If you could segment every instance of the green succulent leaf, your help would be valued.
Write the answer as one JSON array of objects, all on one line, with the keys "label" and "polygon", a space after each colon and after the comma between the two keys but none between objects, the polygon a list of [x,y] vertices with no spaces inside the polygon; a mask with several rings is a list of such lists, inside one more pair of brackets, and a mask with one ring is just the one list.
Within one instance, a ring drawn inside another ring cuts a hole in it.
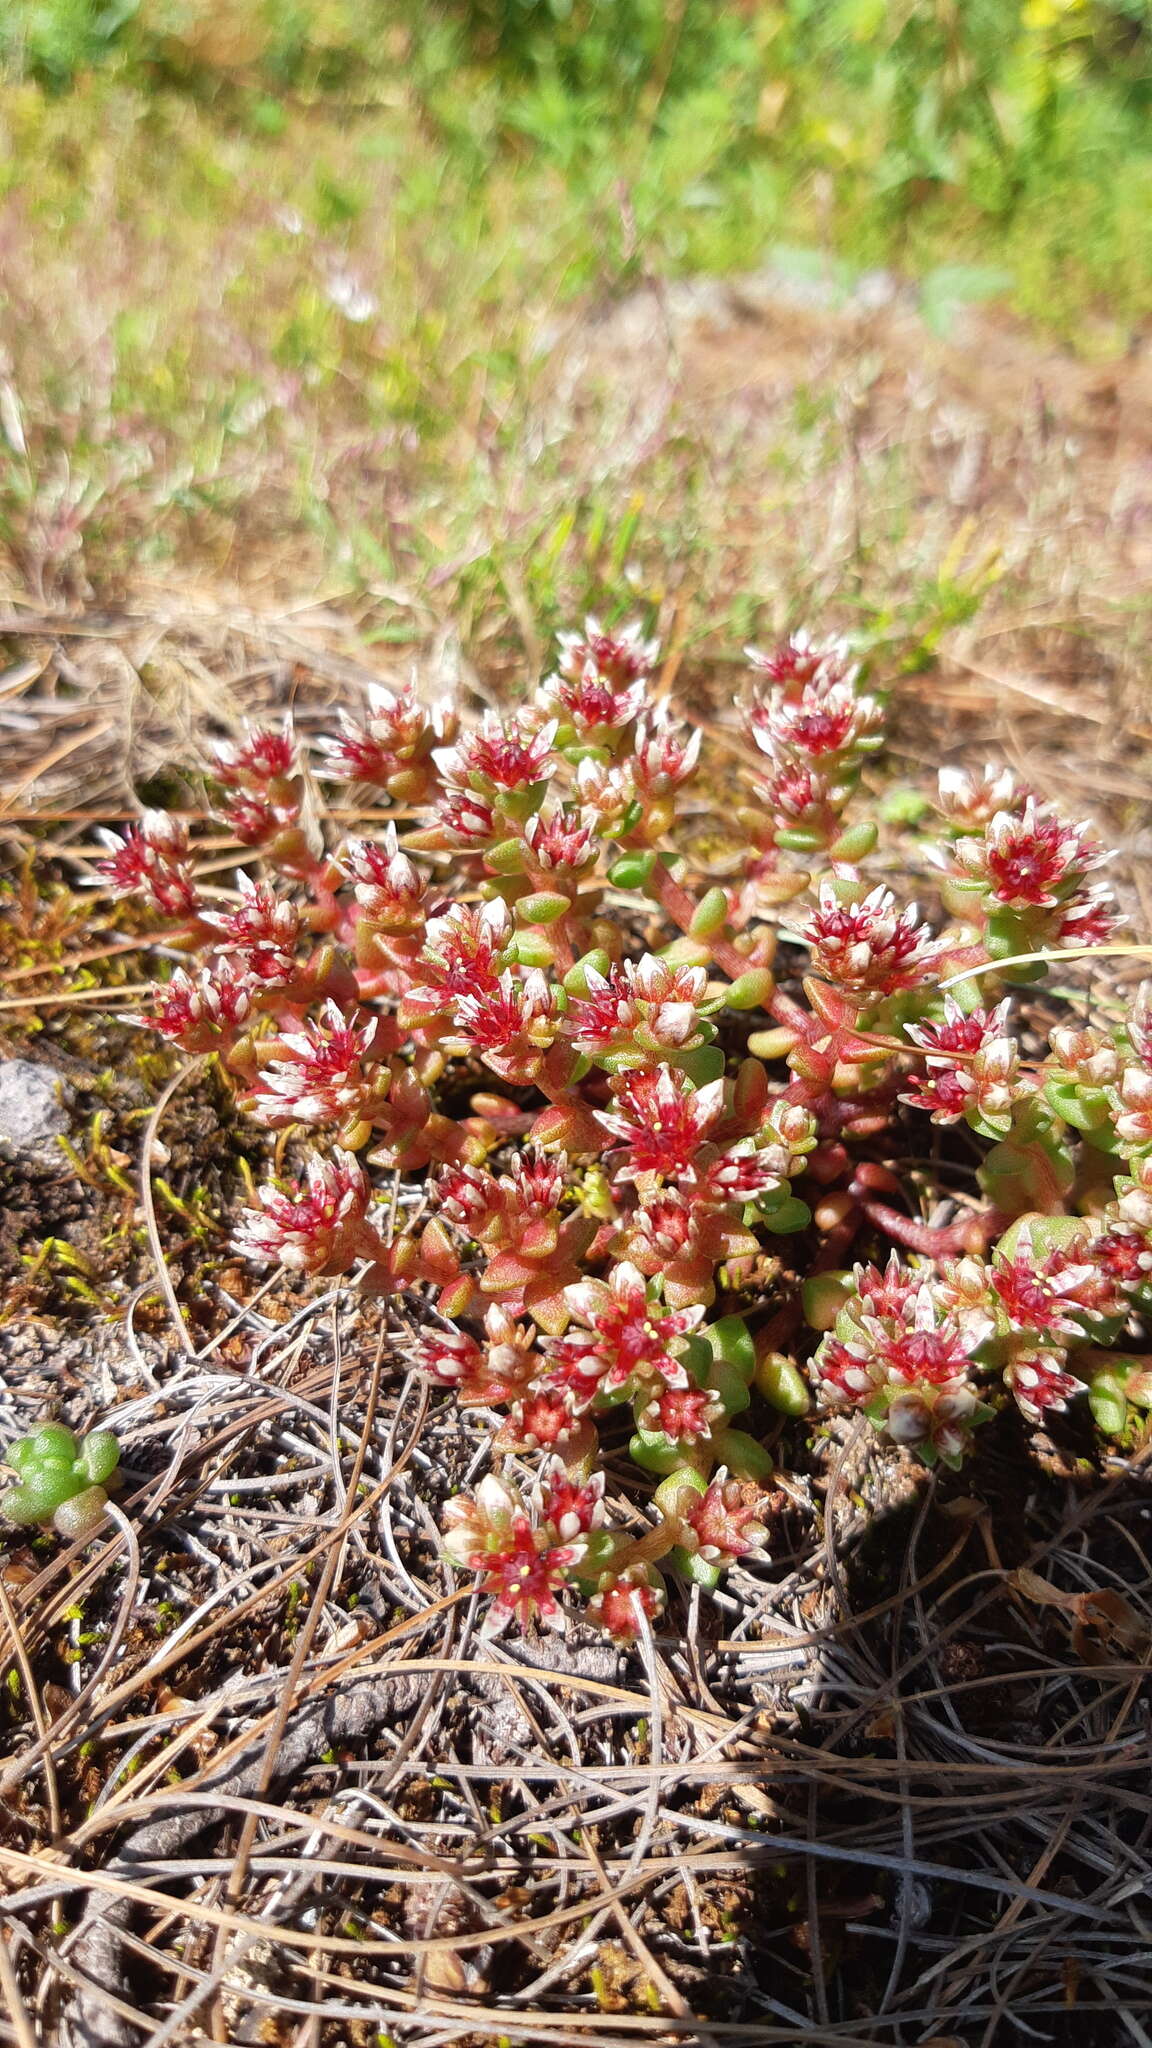
[{"label": "green succulent leaf", "polygon": [[754,1382],[758,1390],[773,1407],[786,1415],[798,1417],[808,1414],[812,1405],[812,1397],[807,1382],[795,1362],[779,1353],[769,1352],[757,1365]]},{"label": "green succulent leaf", "polygon": [[632,1460],[644,1470],[664,1475],[670,1474],[684,1465],[684,1445],[662,1432],[652,1434],[637,1431],[631,1438],[629,1448]]},{"label": "green succulent leaf", "polygon": [[119,1443],[110,1431],[95,1431],[80,1443],[72,1431],[59,1424],[45,1423],[10,1448],[6,1462],[19,1478],[0,1493],[0,1513],[19,1527],[52,1521],[58,1532],[76,1539],[98,1526],[107,1504],[107,1486],[114,1481],[119,1461]]},{"label": "green succulent leaf", "polygon": [[747,1379],[742,1368],[717,1358],[709,1373],[707,1384],[718,1397],[728,1418],[748,1409],[751,1398]]},{"label": "green succulent leaf", "polygon": [[104,1485],[118,1468],[120,1452],[118,1441],[112,1433],[107,1431],[96,1431],[85,1438],[80,1451],[80,1463],[89,1480],[97,1484]]},{"label": "green succulent leaf", "polygon": [[627,890],[644,889],[649,882],[657,864],[657,854],[653,851],[622,854],[609,869],[608,879],[614,887]]},{"label": "green succulent leaf", "polygon": [[725,1429],[714,1435],[712,1447],[718,1462],[726,1466],[735,1478],[746,1481],[763,1482],[770,1477],[774,1469],[773,1460],[761,1444],[742,1430]]},{"label": "green succulent leaf", "polygon": [[711,1044],[700,1046],[690,1051],[675,1054],[675,1064],[692,1083],[694,1087],[699,1088],[723,1077],[726,1066],[724,1051],[719,1047]]},{"label": "green succulent leaf", "polygon": [[750,1381],[755,1368],[755,1346],[746,1322],[739,1316],[728,1316],[709,1326],[704,1334],[716,1359],[736,1369],[746,1384]]}]

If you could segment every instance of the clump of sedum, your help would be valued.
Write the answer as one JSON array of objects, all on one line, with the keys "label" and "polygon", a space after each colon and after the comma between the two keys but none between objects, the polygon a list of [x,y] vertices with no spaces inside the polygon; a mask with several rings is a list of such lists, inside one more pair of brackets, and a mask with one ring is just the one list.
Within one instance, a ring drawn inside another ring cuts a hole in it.
[{"label": "clump of sedum", "polygon": [[0,1491],[0,1514],[18,1526],[50,1524],[61,1535],[73,1539],[91,1536],[103,1521],[110,1491],[117,1482],[120,1451],[116,1437],[108,1431],[95,1431],[80,1439],[63,1424],[47,1422],[10,1446],[5,1459],[16,1480]]},{"label": "clump of sedum", "polygon": [[[213,1056],[254,1122],[310,1146],[301,1173],[261,1185],[236,1241],[250,1259],[408,1301],[413,1362],[463,1407],[493,1414],[492,1473],[448,1507],[445,1554],[490,1594],[494,1620],[559,1622],[575,1604],[622,1641],[659,1619],[670,1570],[710,1588],[733,1563],[762,1556],[773,1502],[766,1411],[857,1410],[910,1454],[958,1466],[995,1410],[1013,1402],[1030,1424],[1084,1399],[1109,1432],[1152,1403],[1152,1361],[1138,1352],[1152,1287],[1152,1025],[1142,1002],[1115,1032],[1058,1028],[1040,1058],[1023,1054],[1010,990],[1044,971],[1016,957],[1105,943],[1117,923],[1097,837],[1000,769],[942,774],[931,835],[942,914],[933,927],[868,871],[883,830],[860,785],[884,738],[884,702],[839,643],[796,638],[751,660],[740,724],[753,769],[736,788],[731,745],[708,749],[659,692],[655,641],[592,621],[561,638],[556,665],[528,705],[468,725],[453,707],[380,687],[307,760],[291,730],[255,730],[218,753],[214,818],[250,855],[228,907],[198,886],[194,848],[174,816],[148,812],[103,864],[104,884],[149,902],[168,942],[188,958],[155,993],[153,1028],[187,1053]],[[375,837],[322,838],[309,778],[363,790],[397,814]],[[609,1519],[602,1482],[604,1437],[630,1452],[647,1515],[640,1534]],[[910,1180],[901,1160],[948,1153],[959,1126],[978,1175]],[[688,852],[711,831],[717,853],[703,877]]]}]

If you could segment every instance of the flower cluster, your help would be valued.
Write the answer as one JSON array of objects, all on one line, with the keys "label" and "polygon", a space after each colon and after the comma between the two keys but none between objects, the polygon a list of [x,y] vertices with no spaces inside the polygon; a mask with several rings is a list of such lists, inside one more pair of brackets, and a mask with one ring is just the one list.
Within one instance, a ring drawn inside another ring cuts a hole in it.
[{"label": "flower cluster", "polygon": [[588,1558],[591,1536],[603,1517],[603,1475],[580,1483],[572,1479],[562,1461],[554,1458],[545,1466],[527,1498],[515,1485],[490,1473],[472,1495],[450,1501],[446,1516],[445,1549],[454,1563],[483,1575],[483,1590],[492,1597],[492,1613],[497,1622],[516,1618],[523,1627],[536,1618],[553,1627],[563,1627],[564,1616],[557,1595]]},{"label": "flower cluster", "polygon": [[907,1034],[923,1052],[926,1072],[915,1090],[902,1097],[909,1105],[927,1111],[936,1124],[947,1125],[965,1119],[985,1135],[1001,1136],[1010,1128],[1013,1107],[1028,1091],[1028,1081],[1021,1076],[1018,1046],[1007,1030],[1008,1000],[989,1012],[977,1007],[966,1014],[950,995],[945,997],[943,1020],[906,1026]]},{"label": "flower cluster", "polygon": [[333,780],[377,786],[399,803],[418,802],[437,784],[432,759],[435,750],[453,740],[459,724],[449,701],[427,710],[413,682],[396,691],[377,684],[368,687],[366,715],[359,719],[345,712],[340,713],[340,734],[320,741],[324,775]]},{"label": "flower cluster", "polygon": [[102,827],[98,835],[109,856],[100,865],[96,877],[118,897],[140,897],[151,910],[165,920],[178,926],[191,923],[194,928],[202,905],[189,861],[188,832],[180,820],[162,811],[148,810],[123,838]]},{"label": "flower cluster", "polygon": [[[1054,807],[1029,792],[983,819],[975,790],[967,802],[970,823],[982,823],[982,831],[957,838],[949,851],[951,872],[942,891],[947,906],[958,916],[981,924],[989,957],[1004,960],[1047,947],[1093,946],[1109,939],[1118,922],[1108,887],[1087,879],[1110,859],[1089,825],[1067,823]],[[953,780],[944,799],[952,818],[957,817],[957,790]]]},{"label": "flower cluster", "polygon": [[894,1253],[885,1268],[857,1267],[853,1290],[832,1331],[819,1346],[814,1363],[822,1397],[828,1404],[859,1407],[896,1441],[916,1449],[925,1460],[959,1465],[983,1409],[970,1374],[970,1357],[991,1332],[992,1321],[981,1301],[951,1300],[931,1279],[901,1266]]},{"label": "flower cluster", "polygon": [[296,743],[291,729],[287,726],[280,732],[255,727],[240,741],[221,744],[216,750],[213,772],[222,792],[220,818],[241,845],[260,851],[281,874],[308,879],[316,869],[316,852],[304,816],[304,787],[298,771]]},{"label": "flower cluster", "polygon": [[760,687],[753,691],[747,714],[748,735],[769,763],[770,773],[753,784],[759,812],[741,812],[770,861],[775,848],[809,852],[831,847],[839,836],[842,815],[857,785],[864,760],[883,744],[883,708],[879,697],[858,689],[858,672],[843,641],[815,642],[801,633],[771,653],[748,649],[750,664]]},{"label": "flower cluster", "polygon": [[[340,1277],[388,1299],[407,1357],[447,1398],[490,1417],[491,1474],[449,1504],[445,1556],[480,1579],[493,1623],[558,1623],[575,1606],[622,1642],[661,1625],[675,1597],[669,1572],[704,1587],[762,1551],[772,1523],[770,1416],[858,1409],[895,1445],[954,1466],[999,1409],[1048,1426],[1084,1392],[1098,1423],[1122,1434],[1152,1397],[1152,1362],[1133,1349],[1152,1306],[1152,1023],[1142,1002],[1118,1029],[1059,1022],[1046,1049],[1015,989],[1043,970],[1024,955],[1096,942],[1113,927],[1097,838],[996,768],[942,772],[936,854],[944,878],[926,919],[866,871],[881,827],[848,814],[883,736],[884,698],[843,643],[798,636],[752,653],[742,741],[715,754],[660,693],[657,644],[642,627],[589,621],[561,638],[554,666],[516,711],[469,718],[382,685],[315,750],[314,771],[394,809],[379,831],[324,839],[305,752],[291,731],[253,730],[217,751],[217,822],[247,854],[233,891],[198,884],[194,846],[181,822],[154,811],[111,847],[97,880],[145,905],[189,959],[156,989],[150,1023],[180,1051],[215,1058],[277,1161],[235,1234],[238,1251],[303,1283]],[[638,1496],[628,1514],[604,1490],[603,1440],[629,1452]],[[749,778],[733,796],[731,762],[743,743]]]},{"label": "flower cluster", "polygon": [[858,900],[843,902],[837,885],[828,882],[821,888],[819,904],[803,929],[802,937],[810,952],[814,972],[841,994],[869,1007],[876,997],[890,996],[925,981],[936,952],[926,928],[919,922],[915,903],[899,911],[892,893],[880,886]]}]

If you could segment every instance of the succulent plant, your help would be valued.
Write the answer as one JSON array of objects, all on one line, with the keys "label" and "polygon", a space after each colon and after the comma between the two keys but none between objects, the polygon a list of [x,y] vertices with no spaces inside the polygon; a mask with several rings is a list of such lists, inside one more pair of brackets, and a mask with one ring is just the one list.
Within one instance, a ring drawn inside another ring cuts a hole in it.
[{"label": "succulent plant", "polygon": [[110,1490],[117,1481],[120,1450],[116,1437],[108,1430],[95,1431],[80,1439],[62,1423],[45,1423],[9,1447],[6,1463],[18,1478],[0,1493],[0,1513],[17,1526],[50,1523],[59,1534],[74,1539],[92,1535],[104,1516]]},{"label": "succulent plant", "polygon": [[[479,720],[382,688],[312,755],[321,778],[368,786],[395,810],[378,839],[321,837],[303,749],[290,730],[252,730],[218,754],[214,817],[246,850],[234,908],[198,890],[191,836],[160,812],[111,844],[104,884],[142,899],[190,961],[155,992],[153,1028],[188,1053],[214,1056],[256,1124],[309,1141],[301,1177],[260,1185],[234,1239],[243,1255],[306,1280],[354,1274],[363,1291],[413,1299],[412,1362],[465,1408],[496,1410],[491,1480],[449,1508],[445,1555],[483,1577],[495,1619],[562,1621],[570,1597],[613,1635],[632,1638],[664,1611],[663,1563],[703,1587],[762,1546],[772,1462],[752,1432],[765,1404],[787,1417],[850,1409],[923,1462],[959,1465],[994,1412],[1010,1404],[1034,1427],[1076,1402],[1111,1434],[1142,1427],[1152,1360],[1127,1350],[1152,1311],[1152,1021],[1144,998],[1115,1030],[1055,1028],[1045,1051],[1012,1021],[1011,987],[1042,976],[1048,952],[1105,944],[1117,923],[1098,836],[999,768],[943,770],[936,798],[903,810],[930,844],[945,919],[932,925],[867,869],[892,809],[867,801],[863,774],[883,743],[884,697],[840,641],[797,636],[750,659],[740,719],[748,776],[733,795],[731,753],[673,719],[643,627],[567,632],[533,702]],[[24,1520],[84,1517],[101,1478],[83,1465],[86,1448],[50,1443],[8,1497]],[[924,1221],[898,1171],[911,1150],[959,1142],[979,1164],[971,1200],[948,1197],[943,1220]],[[633,1478],[655,1518],[643,1534],[612,1527],[600,1492],[601,1433],[630,1411]],[[783,906],[807,967],[793,994],[774,974]],[[717,836],[724,882],[697,872],[687,849]],[[585,1502],[573,1534],[558,1467]],[[525,1489],[505,1460],[528,1460],[541,1482]],[[419,1177],[418,1199],[398,1204],[398,1183]]]}]

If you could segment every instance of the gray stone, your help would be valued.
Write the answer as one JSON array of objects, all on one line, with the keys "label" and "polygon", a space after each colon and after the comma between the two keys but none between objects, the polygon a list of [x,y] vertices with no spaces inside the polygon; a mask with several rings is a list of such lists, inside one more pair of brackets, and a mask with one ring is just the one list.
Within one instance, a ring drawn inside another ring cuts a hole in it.
[{"label": "gray stone", "polygon": [[72,1093],[63,1079],[52,1067],[16,1058],[0,1064],[0,1157],[46,1167],[65,1163],[57,1138],[67,1133],[70,1125],[68,1103]]}]

